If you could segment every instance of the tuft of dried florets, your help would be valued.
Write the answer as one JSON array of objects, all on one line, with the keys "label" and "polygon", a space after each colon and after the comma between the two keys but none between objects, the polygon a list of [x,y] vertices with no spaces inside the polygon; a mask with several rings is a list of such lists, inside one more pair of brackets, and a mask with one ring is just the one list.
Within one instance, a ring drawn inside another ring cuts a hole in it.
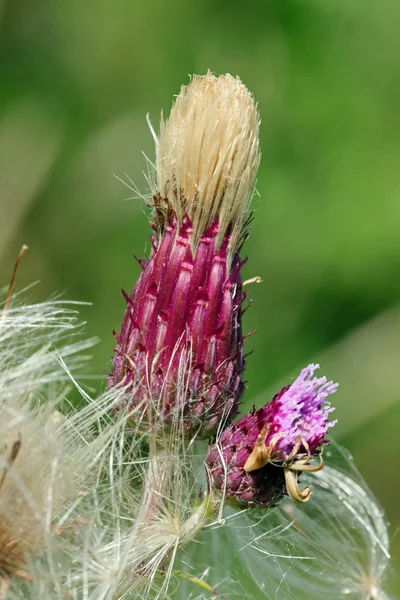
[{"label": "tuft of dried florets", "polygon": [[242,506],[270,506],[280,499],[286,491],[291,498],[299,502],[306,502],[312,493],[309,487],[302,491],[299,487],[297,479],[299,473],[317,471],[323,467],[322,457],[317,464],[312,464],[313,457],[320,454],[321,447],[326,443],[325,438],[327,431],[336,423],[328,421],[329,413],[333,410],[327,400],[328,396],[336,391],[337,385],[327,381],[325,377],[318,378],[313,376],[315,370],[320,366],[311,364],[302,371],[297,379],[289,386],[285,387],[267,404],[258,410],[253,410],[223,432],[216,443],[210,446],[206,461],[210,476],[210,484],[213,488],[224,492],[227,499]]},{"label": "tuft of dried florets", "polygon": [[82,468],[87,465],[88,446],[74,429],[68,432],[64,430],[62,417],[55,409],[58,400],[64,400],[65,386],[62,382],[72,376],[65,366],[64,359],[73,370],[85,360],[85,356],[73,356],[80,351],[93,345],[93,341],[65,344],[65,334],[73,334],[79,326],[75,309],[56,301],[39,304],[19,304],[12,295],[16,269],[27,247],[23,247],[17,260],[3,306],[0,310],[0,598],[26,598],[24,591],[20,596],[18,591],[34,578],[33,565],[41,562],[47,552],[59,547],[58,525],[66,514],[68,500],[76,498],[83,479],[87,480],[89,471]]},{"label": "tuft of dried florets", "polygon": [[216,433],[220,423],[230,422],[236,414],[243,389],[242,375],[244,370],[243,341],[241,330],[241,306],[244,298],[240,274],[241,262],[236,252],[230,271],[228,267],[228,250],[229,234],[225,235],[223,242],[217,249],[219,225],[216,221],[202,234],[194,256],[191,249],[193,230],[192,222],[186,216],[180,227],[176,219],[170,219],[163,236],[154,240],[153,252],[130,296],[126,296],[127,307],[122,327],[115,350],[115,356],[109,386],[122,382],[132,388],[132,406],[146,406],[147,421],[177,424],[183,421],[188,436],[197,433],[204,437]]},{"label": "tuft of dried florets", "polygon": [[64,449],[57,433],[57,426],[52,414],[48,409],[32,410],[28,405],[19,403],[14,399],[12,404],[4,402],[1,409],[0,432],[1,445],[0,452],[0,580],[5,587],[8,579],[15,577],[30,580],[28,564],[32,557],[40,556],[45,550],[53,530],[53,518],[58,514],[67,498],[76,493],[69,457],[63,453]]},{"label": "tuft of dried florets", "polygon": [[241,233],[246,214],[253,192],[260,159],[259,144],[259,115],[252,96],[240,80],[228,74],[217,77],[209,72],[203,76],[194,76],[190,84],[182,87],[166,123],[162,119],[156,152],[157,192],[155,199],[156,212],[161,213],[166,205],[176,214],[180,225],[187,214],[193,226],[191,245],[196,248],[204,231],[218,218],[219,230],[216,239],[217,249],[222,243],[229,228],[229,254],[231,258]]}]

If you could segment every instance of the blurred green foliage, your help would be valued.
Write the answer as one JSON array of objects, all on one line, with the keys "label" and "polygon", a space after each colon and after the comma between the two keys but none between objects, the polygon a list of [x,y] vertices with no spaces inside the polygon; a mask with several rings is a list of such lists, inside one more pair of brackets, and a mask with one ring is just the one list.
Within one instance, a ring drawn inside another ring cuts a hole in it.
[{"label": "blurred green foliage", "polygon": [[[0,265],[2,282],[7,283],[12,264],[22,242],[31,246],[17,279],[20,287],[40,279],[30,297],[43,300],[58,290],[66,298],[92,302],[94,306],[81,308],[89,332],[102,338],[94,353],[93,369],[101,376],[108,367],[113,346],[112,329],[118,329],[125,304],[118,288],[130,290],[140,271],[131,254],[149,253],[149,232],[141,200],[129,199],[133,193],[112,176],[131,178],[146,195],[143,152],[152,159],[154,146],[144,117],[148,111],[156,129],[161,107],[168,113],[174,95],[190,74],[211,71],[239,75],[257,99],[262,117],[261,140],[263,156],[253,208],[255,217],[245,251],[249,258],[244,277],[261,276],[265,281],[249,290],[254,303],[245,318],[245,331],[258,330],[249,340],[247,406],[266,401],[277,386],[310,361],[321,362],[323,371],[342,384],[336,398],[338,423],[335,436],[353,452],[357,464],[385,508],[395,534],[400,522],[398,499],[400,492],[399,464],[400,386],[397,376],[400,359],[400,255],[399,240],[400,44],[398,32],[400,5],[396,0],[256,0],[244,1],[124,0],[104,1],[0,0]],[[400,566],[400,542],[393,538],[394,565]],[[388,586],[396,592],[395,572]],[[100,390],[104,382],[90,382]]]}]

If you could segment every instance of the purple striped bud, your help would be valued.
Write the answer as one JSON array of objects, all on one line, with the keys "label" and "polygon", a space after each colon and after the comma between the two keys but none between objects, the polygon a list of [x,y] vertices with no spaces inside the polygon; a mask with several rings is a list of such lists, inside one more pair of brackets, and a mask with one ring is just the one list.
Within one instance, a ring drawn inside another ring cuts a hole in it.
[{"label": "purple striped bud", "polygon": [[[211,486],[225,494],[226,499],[241,506],[254,506],[265,507],[273,505],[286,493],[293,499],[299,502],[306,502],[311,494],[311,489],[300,490],[297,480],[298,475],[304,471],[317,471],[323,467],[321,452],[328,429],[337,422],[328,422],[329,413],[333,410],[327,400],[328,396],[336,391],[338,385],[327,381],[325,377],[318,378],[313,376],[315,370],[320,366],[311,364],[301,372],[298,378],[289,386],[285,387],[267,404],[259,410],[253,410],[223,432],[216,443],[210,446],[206,461],[209,472]],[[319,456],[320,461],[316,464],[311,463],[314,456]]]},{"label": "purple striped bud", "polygon": [[219,230],[217,221],[202,234],[194,256],[191,250],[193,228],[190,219],[186,216],[180,228],[175,218],[167,225],[163,236],[154,241],[153,253],[127,301],[127,308],[115,352],[111,385],[121,381],[132,384],[132,406],[144,403],[154,415],[149,415],[150,421],[160,416],[164,422],[176,422],[183,418],[186,431],[191,434],[200,429],[202,435],[208,436],[216,431],[220,422],[224,420],[230,421],[237,413],[239,400],[243,392],[242,374],[244,369],[243,342],[241,331],[241,305],[244,298],[240,275],[241,263],[237,252],[233,258],[232,269],[228,269],[227,258],[229,237],[227,233],[219,249],[215,246]]},{"label": "purple striped bud", "polygon": [[153,227],[156,231],[150,262],[141,261],[143,272],[127,300],[127,307],[117,344],[109,386],[124,382],[132,392],[131,405],[143,407],[148,422],[173,426],[183,423],[187,435],[211,436],[235,417],[243,390],[243,341],[241,325],[243,295],[240,273],[242,263],[238,254],[247,210],[253,190],[259,162],[258,113],[252,97],[240,80],[227,75],[216,77],[209,73],[203,77],[194,77],[188,86],[182,88],[166,122],[162,120],[159,138],[156,143],[156,172],[157,188],[153,190]]}]

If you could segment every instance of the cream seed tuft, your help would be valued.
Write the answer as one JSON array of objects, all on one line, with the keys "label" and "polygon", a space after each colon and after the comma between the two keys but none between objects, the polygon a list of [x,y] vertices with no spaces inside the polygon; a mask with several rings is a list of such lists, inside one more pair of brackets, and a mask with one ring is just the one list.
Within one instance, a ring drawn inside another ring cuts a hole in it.
[{"label": "cream seed tuft", "polygon": [[157,179],[157,192],[155,199],[156,218],[166,206],[173,211],[181,223],[186,213],[193,224],[193,245],[195,249],[203,232],[218,218],[219,224],[217,247],[221,244],[225,234],[229,229],[231,254],[235,248],[242,229],[248,207],[253,193],[260,160],[259,143],[259,115],[253,97],[240,80],[228,74],[217,77],[210,72],[203,76],[194,76],[189,85],[183,86],[173,106],[168,120],[161,123],[156,155]]}]

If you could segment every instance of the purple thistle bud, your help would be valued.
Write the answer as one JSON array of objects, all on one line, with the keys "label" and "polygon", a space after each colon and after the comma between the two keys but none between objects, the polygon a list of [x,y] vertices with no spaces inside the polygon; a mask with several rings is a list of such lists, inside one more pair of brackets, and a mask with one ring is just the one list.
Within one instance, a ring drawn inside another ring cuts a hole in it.
[{"label": "purple thistle bud", "polygon": [[148,410],[147,420],[175,424],[182,420],[187,434],[201,433],[203,437],[215,433],[221,421],[230,422],[237,413],[239,401],[243,392],[242,374],[244,369],[243,344],[241,329],[241,306],[245,295],[242,291],[240,271],[242,263],[236,251],[230,269],[228,263],[229,232],[225,234],[222,244],[217,248],[216,241],[219,231],[217,220],[201,235],[196,251],[192,252],[193,226],[187,215],[180,227],[175,217],[169,220],[163,235],[154,239],[152,256],[127,300],[127,308],[116,347],[112,373],[109,379],[109,386],[122,382],[132,385],[132,406],[144,405]]},{"label": "purple thistle bud", "polygon": [[327,400],[328,396],[336,391],[338,385],[327,381],[325,377],[318,378],[313,376],[315,370],[320,366],[311,364],[302,371],[297,379],[289,386],[285,387],[267,404],[258,410],[253,410],[223,432],[216,443],[210,446],[206,461],[210,476],[210,486],[224,493],[227,499],[241,506],[271,506],[286,493],[296,501],[303,502],[307,501],[311,494],[311,489],[300,490],[297,480],[298,474],[304,471],[313,472],[323,467],[322,458],[317,465],[311,464],[313,456],[320,455],[328,429],[337,422],[328,422],[329,413],[333,410]]}]

